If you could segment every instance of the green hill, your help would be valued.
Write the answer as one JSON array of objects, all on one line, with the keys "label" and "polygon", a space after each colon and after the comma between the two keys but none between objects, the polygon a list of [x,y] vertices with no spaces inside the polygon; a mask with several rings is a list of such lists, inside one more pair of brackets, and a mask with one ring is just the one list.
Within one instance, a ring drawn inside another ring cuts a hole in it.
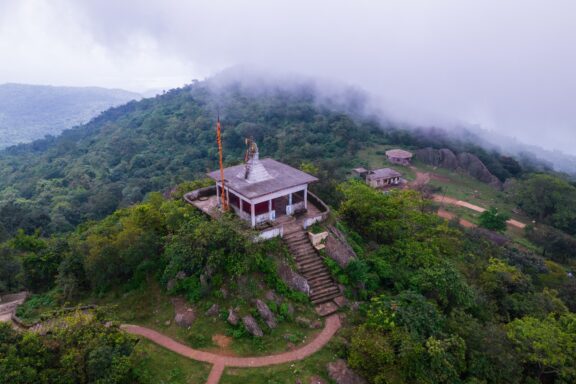
[{"label": "green hill", "polygon": [[297,91],[270,90],[256,94],[234,84],[215,92],[207,83],[197,83],[154,98],[133,102],[106,111],[86,125],[66,131],[61,136],[7,149],[0,156],[0,222],[9,234],[19,227],[29,231],[39,227],[45,232],[56,232],[70,229],[85,220],[101,218],[118,208],[139,201],[150,191],[166,190],[177,183],[199,177],[216,166],[216,149],[214,128],[218,107],[222,114],[225,162],[229,164],[241,161],[243,154],[245,137],[252,136],[260,144],[262,156],[271,156],[297,166],[303,161],[313,161],[325,171],[335,172],[334,177],[342,176],[345,167],[361,147],[382,139],[383,133],[376,123],[354,121],[350,116],[317,105],[314,94],[304,89]]},{"label": "green hill", "polygon": [[[297,167],[311,161],[317,169],[320,181],[314,191],[330,204],[337,205],[339,197],[335,185],[344,179],[349,170],[364,161],[357,156],[359,150],[384,144],[416,149],[426,147],[449,148],[456,153],[467,152],[475,154],[493,175],[503,181],[512,175],[509,170],[511,158],[475,146],[473,135],[457,140],[444,131],[436,129],[405,130],[364,115],[365,97],[357,92],[344,93],[345,97],[328,97],[311,83],[302,82],[289,87],[270,84],[258,86],[215,78],[173,90],[153,98],[136,101],[107,110],[86,124],[63,132],[60,136],[46,138],[29,144],[12,147],[0,152],[0,239],[5,238],[21,227],[29,234],[38,229],[45,234],[68,231],[86,220],[100,219],[120,208],[141,201],[150,191],[164,191],[181,182],[203,177],[205,172],[216,168],[215,120],[219,110],[222,117],[225,164],[234,164],[243,160],[244,138],[252,137],[258,142],[262,156],[269,156]],[[517,165],[514,176],[521,176],[523,170]]]},{"label": "green hill", "polygon": [[96,87],[69,87],[47,86],[20,84],[1,84],[0,89],[0,148],[40,139],[47,135],[56,135],[67,129],[87,122],[92,118],[110,107],[122,104],[142,97],[138,94],[118,89],[108,89]]}]

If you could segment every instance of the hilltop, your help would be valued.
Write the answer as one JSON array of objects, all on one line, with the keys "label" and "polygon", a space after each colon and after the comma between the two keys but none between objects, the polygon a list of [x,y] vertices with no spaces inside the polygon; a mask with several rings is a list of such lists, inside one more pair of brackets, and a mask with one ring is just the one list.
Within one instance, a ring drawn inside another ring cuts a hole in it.
[{"label": "hilltop", "polygon": [[119,89],[109,89],[97,87],[73,87],[51,86],[20,84],[9,83],[0,85],[0,148],[41,139],[47,135],[58,135],[64,130],[85,123],[106,109],[137,99],[142,98],[139,94]]},{"label": "hilltop", "polygon": [[166,190],[181,182],[201,177],[216,166],[214,129],[215,119],[220,109],[222,120],[225,164],[235,164],[243,158],[245,137],[252,137],[258,142],[263,157],[270,156],[296,167],[305,162],[313,162],[322,177],[315,191],[330,204],[336,204],[338,199],[334,186],[345,178],[351,167],[358,163],[358,150],[380,144],[391,144],[417,148],[432,147],[441,148],[448,147],[456,153],[471,152],[481,160],[489,172],[503,182],[513,174],[507,169],[510,159],[497,153],[487,151],[468,142],[454,141],[446,132],[432,131],[427,132],[402,130],[362,113],[365,100],[354,93],[336,103],[325,97],[314,84],[304,83],[287,87],[271,84],[253,87],[234,81],[223,82],[216,78],[202,82],[197,82],[152,98],[135,101],[107,110],[86,124],[64,131],[61,135],[6,149],[0,153],[0,237],[15,233],[17,228],[23,228],[28,234],[39,228],[45,234],[72,230],[77,225],[87,220],[102,218],[116,209],[141,201],[148,192]]}]

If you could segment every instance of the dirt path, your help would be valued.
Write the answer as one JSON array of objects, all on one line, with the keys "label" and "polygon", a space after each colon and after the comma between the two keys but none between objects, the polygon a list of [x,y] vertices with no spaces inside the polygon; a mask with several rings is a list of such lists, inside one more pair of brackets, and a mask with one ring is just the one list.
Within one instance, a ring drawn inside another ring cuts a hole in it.
[{"label": "dirt path", "polygon": [[[457,216],[454,214],[443,209],[439,209],[437,212],[438,216],[439,216],[447,220],[451,220]],[[466,228],[475,228],[478,226],[477,225],[471,222],[464,219],[460,219],[459,222],[460,225]]]},{"label": "dirt path", "polygon": [[410,183],[410,187],[416,189],[425,185],[429,183],[431,178],[430,173],[418,171],[416,167],[410,167],[415,173],[416,177],[415,180]]},{"label": "dirt path", "polygon": [[[486,209],[476,205],[469,203],[465,201],[458,200],[447,196],[439,195],[433,195],[432,200],[436,202],[448,204],[462,207],[481,213],[487,210]],[[527,225],[517,220],[511,219],[507,221],[508,226],[509,225],[517,228],[524,229]]]},{"label": "dirt path", "polygon": [[196,350],[182,344],[158,332],[151,329],[135,325],[122,325],[121,328],[126,332],[146,338],[155,343],[182,356],[195,360],[207,363],[214,364],[208,379],[207,384],[218,384],[225,367],[260,367],[281,364],[293,361],[301,360],[317,352],[327,344],[341,326],[340,318],[336,314],[326,318],[325,327],[315,339],[301,348],[288,352],[278,354],[259,357],[232,357],[204,351]]}]

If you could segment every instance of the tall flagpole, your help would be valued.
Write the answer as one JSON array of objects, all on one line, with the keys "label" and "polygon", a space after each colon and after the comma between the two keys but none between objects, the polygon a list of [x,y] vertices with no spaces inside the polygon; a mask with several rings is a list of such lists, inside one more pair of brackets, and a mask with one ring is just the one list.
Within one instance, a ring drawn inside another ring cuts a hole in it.
[{"label": "tall flagpole", "polygon": [[218,113],[217,126],[217,141],[219,153],[220,177],[221,175],[221,200],[223,212],[228,210],[228,206],[226,198],[225,187],[224,171],[223,162],[223,155],[221,135],[221,126],[219,117]]}]

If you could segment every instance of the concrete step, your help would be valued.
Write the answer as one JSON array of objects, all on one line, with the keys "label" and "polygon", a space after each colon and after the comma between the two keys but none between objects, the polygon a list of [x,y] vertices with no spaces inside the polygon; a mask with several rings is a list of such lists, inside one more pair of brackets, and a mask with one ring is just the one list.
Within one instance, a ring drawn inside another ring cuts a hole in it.
[{"label": "concrete step", "polygon": [[296,261],[298,261],[308,259],[316,259],[322,261],[322,260],[317,253],[308,251],[310,252],[307,252],[296,255],[295,256]]},{"label": "concrete step", "polygon": [[339,289],[335,285],[331,285],[321,289],[316,292],[312,292],[310,296],[311,300],[317,300],[321,298],[323,298],[327,296],[332,296],[334,297],[339,295],[340,293]]},{"label": "concrete step", "polygon": [[290,251],[294,253],[313,252],[315,252],[315,249],[309,244],[300,244],[302,245],[294,246],[289,246]]},{"label": "concrete step", "polygon": [[299,271],[304,271],[310,268],[317,266],[323,265],[321,261],[314,259],[310,258],[312,259],[303,260],[302,262],[298,262],[297,260],[296,264],[297,266]]},{"label": "concrete step", "polygon": [[316,305],[324,303],[333,301],[334,298],[338,297],[339,293],[335,293],[335,294],[328,295],[321,297],[316,298],[311,300],[314,305]]},{"label": "concrete step", "polygon": [[320,286],[326,284],[334,284],[334,282],[331,276],[327,276],[325,275],[323,276],[316,277],[307,280],[310,286],[313,287]]},{"label": "concrete step", "polygon": [[321,260],[321,259],[317,253],[313,251],[306,251],[293,255],[295,256],[297,260],[306,258],[311,257],[317,258]]},{"label": "concrete step", "polygon": [[330,275],[330,273],[328,269],[322,264],[319,264],[314,266],[310,266],[307,268],[301,269],[300,271],[305,277],[307,276],[312,277],[315,275],[323,274]]},{"label": "concrete step", "polygon": [[308,238],[305,232],[299,231],[294,231],[296,232],[286,233],[284,234],[283,239],[288,242],[294,241],[296,240]]},{"label": "concrete step", "polygon": [[320,294],[317,294],[310,297],[312,302],[316,303],[322,300],[331,300],[340,295],[340,292],[337,290],[330,290],[332,291],[327,291]]}]

